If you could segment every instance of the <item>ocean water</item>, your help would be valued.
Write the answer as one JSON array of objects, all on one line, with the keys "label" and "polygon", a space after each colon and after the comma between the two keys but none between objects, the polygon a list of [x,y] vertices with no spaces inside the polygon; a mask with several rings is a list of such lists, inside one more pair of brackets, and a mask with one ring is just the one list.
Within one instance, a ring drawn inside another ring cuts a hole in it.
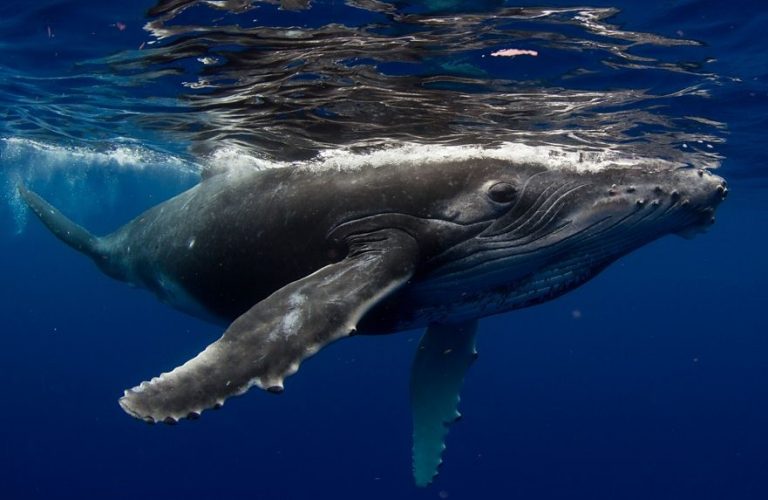
[{"label": "ocean water", "polygon": [[[0,498],[27,498],[484,499],[708,499],[753,500],[768,498],[768,333],[767,305],[768,169],[765,165],[768,121],[768,7],[758,1],[530,2],[434,0],[104,1],[4,1],[0,7],[0,265],[3,284],[0,366],[5,388],[0,419]],[[147,208],[196,184],[203,169],[290,167],[293,163],[344,166],[378,155],[438,155],[474,147],[500,148],[549,162],[581,161],[598,169],[602,162],[651,158],[708,168],[727,179],[731,193],[708,233],[689,240],[668,236],[628,255],[581,288],[545,304],[482,320],[478,342],[479,358],[466,378],[460,408],[465,418],[451,427],[440,475],[429,488],[415,488],[411,477],[408,385],[410,364],[421,332],[351,339],[328,346],[288,380],[281,398],[255,390],[194,422],[149,426],[127,416],[116,403],[123,390],[185,361],[221,334],[221,328],[171,310],[149,294],[103,277],[93,264],[56,240],[24,207],[15,188],[22,181],[74,219],[100,235],[109,232]],[[493,56],[504,48],[527,51],[513,57]]]}]

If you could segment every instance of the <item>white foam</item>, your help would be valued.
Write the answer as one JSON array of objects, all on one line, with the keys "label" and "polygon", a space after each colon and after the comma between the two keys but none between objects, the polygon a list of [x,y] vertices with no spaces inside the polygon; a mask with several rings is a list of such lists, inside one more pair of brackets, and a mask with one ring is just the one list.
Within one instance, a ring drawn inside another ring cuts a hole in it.
[{"label": "white foam", "polygon": [[28,212],[18,193],[17,187],[21,182],[37,188],[54,181],[64,182],[68,189],[62,195],[69,198],[79,206],[81,201],[87,201],[86,181],[89,172],[103,172],[159,171],[177,174],[183,179],[198,173],[200,169],[199,165],[174,155],[155,151],[126,139],[115,141],[115,145],[108,148],[100,148],[85,146],[68,146],[20,137],[0,138],[0,164],[2,168],[0,179],[0,192],[14,219],[16,232],[21,232],[26,224]]},{"label": "white foam", "polygon": [[660,159],[635,156],[609,149],[591,148],[571,148],[555,145],[533,146],[522,143],[505,143],[494,147],[474,145],[450,145],[403,143],[364,152],[355,151],[349,148],[325,150],[309,161],[289,162],[276,161],[256,156],[239,146],[227,146],[212,153],[205,161],[209,168],[231,172],[260,170],[272,168],[297,168],[345,170],[353,170],[365,167],[384,167],[390,165],[447,163],[484,159],[492,159],[520,163],[530,163],[543,164],[550,168],[583,171],[597,171],[610,167],[630,167],[650,164],[673,168],[684,164]]},{"label": "white foam", "polygon": [[116,167],[126,170],[143,170],[149,167],[192,173],[199,171],[199,167],[194,163],[172,155],[158,152],[137,144],[131,144],[127,139],[125,143],[119,143],[107,149],[98,149],[94,147],[78,146],[66,146],[38,141],[26,138],[11,137],[0,139],[3,144],[1,159],[5,162],[11,162],[22,158],[31,163],[31,170],[52,169],[81,169],[95,167]]},{"label": "white foam", "polygon": [[366,166],[382,166],[407,163],[423,164],[460,162],[473,160],[488,159],[507,161],[515,163],[531,163],[544,164],[550,168],[584,170],[598,170],[615,165],[629,166],[636,165],[643,160],[636,158],[629,158],[609,150],[579,151],[553,146],[531,146],[520,143],[506,143],[495,147],[488,147],[472,145],[435,145],[409,144],[373,151],[367,154],[359,154],[343,150],[327,151],[320,154],[315,162],[319,168],[354,169]]},{"label": "white foam", "polygon": [[257,156],[245,148],[239,146],[232,145],[219,147],[206,157],[203,162],[206,167],[215,170],[233,171],[240,170],[262,170],[272,168],[279,168],[289,166],[290,163],[276,161]]}]

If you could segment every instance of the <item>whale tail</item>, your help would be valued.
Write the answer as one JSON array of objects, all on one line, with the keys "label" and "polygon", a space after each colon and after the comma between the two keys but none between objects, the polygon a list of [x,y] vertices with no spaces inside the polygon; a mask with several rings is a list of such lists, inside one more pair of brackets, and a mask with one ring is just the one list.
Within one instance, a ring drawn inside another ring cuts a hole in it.
[{"label": "whale tail", "polygon": [[40,196],[26,188],[23,184],[18,184],[18,190],[19,194],[29,207],[55,236],[74,249],[88,256],[97,263],[100,268],[104,269],[108,266],[109,256],[102,239],[94,235],[81,226],[73,222]]}]

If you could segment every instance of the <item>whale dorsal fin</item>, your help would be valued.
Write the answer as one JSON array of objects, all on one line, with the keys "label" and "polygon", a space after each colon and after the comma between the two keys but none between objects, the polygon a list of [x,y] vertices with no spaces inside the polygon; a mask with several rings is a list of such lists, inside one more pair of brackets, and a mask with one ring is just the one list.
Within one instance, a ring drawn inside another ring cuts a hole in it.
[{"label": "whale dorsal fin", "polygon": [[232,323],[220,339],[210,345],[193,359],[171,371],[126,391],[119,404],[131,415],[149,421],[163,421],[171,423],[185,417],[195,417],[205,409],[219,406],[229,397],[245,393],[253,384],[273,392],[282,392],[284,378],[296,372],[301,362],[329,343],[352,333],[361,317],[375,304],[400,286],[412,276],[419,253],[418,245],[411,235],[396,229],[382,229],[348,236],[349,255],[341,261],[325,266],[312,274],[285,286],[255,305]]},{"label": "whale dorsal fin", "polygon": [[445,448],[444,439],[448,432],[448,425],[457,420],[461,416],[457,409],[460,398],[459,393],[466,373],[476,356],[475,343],[475,335],[477,328],[477,320],[449,325],[431,325],[422,338],[413,363],[411,379],[411,401],[413,416],[413,468],[414,480],[418,486],[425,486],[432,482],[442,461],[441,455]]}]

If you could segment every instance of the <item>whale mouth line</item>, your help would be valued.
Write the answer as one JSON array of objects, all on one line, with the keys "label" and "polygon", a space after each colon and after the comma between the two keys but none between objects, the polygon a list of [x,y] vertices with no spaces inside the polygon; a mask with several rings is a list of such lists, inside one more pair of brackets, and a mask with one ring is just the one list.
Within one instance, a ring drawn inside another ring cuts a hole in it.
[{"label": "whale mouth line", "polygon": [[[588,186],[588,184],[581,184],[567,183],[555,189],[551,194],[542,193],[530,209],[504,226],[499,228],[491,227],[492,231],[485,232],[478,237],[485,239],[494,239],[502,241],[513,241],[536,236],[547,231],[555,222],[566,204],[566,200],[580,190]],[[509,212],[514,212],[514,206]],[[520,238],[520,234],[525,235]]]},{"label": "whale mouth line", "polygon": [[[469,265],[460,265],[461,261],[453,261],[451,270],[435,275],[435,279],[442,282],[446,281],[461,280],[465,274],[491,274],[494,270],[482,271],[482,267],[504,267],[501,263],[508,260],[546,251],[556,246],[569,242],[595,227],[599,226],[613,217],[607,216],[601,219],[578,231],[554,242],[533,248],[525,249],[533,244],[553,235],[570,226],[570,223],[559,227],[554,231],[548,233],[534,240],[530,240],[517,244],[508,244],[494,248],[480,248],[473,252],[465,254],[464,262],[468,258],[476,258],[480,261]],[[598,236],[615,225],[620,224],[622,220],[617,221],[595,233],[591,238]],[[510,255],[509,249],[524,249]],[[492,252],[502,254],[497,256],[487,255]]]},{"label": "whale mouth line", "polygon": [[[620,216],[607,215],[580,228],[575,229],[571,234],[561,234],[576,223],[570,219],[556,225],[552,224],[556,218],[546,224],[540,224],[534,235],[515,239],[489,238],[483,235],[478,238],[484,240],[484,245],[471,249],[465,248],[461,259],[454,260],[432,277],[436,283],[446,283],[458,280],[470,273],[487,276],[494,274],[496,269],[507,267],[503,263],[507,261],[541,253],[543,259],[561,247],[574,244],[586,248],[593,248],[593,260],[609,260],[619,257],[635,246],[669,233],[685,233],[693,228],[697,235],[704,223],[695,223],[707,209],[698,213],[681,211],[682,206],[680,202],[672,202],[665,206],[648,206]],[[636,230],[642,226],[657,226],[657,230]],[[557,237],[555,241],[545,241],[553,237]],[[671,231],[675,226],[683,229]],[[547,205],[546,200],[538,206]]]},{"label": "whale mouth line", "polygon": [[710,209],[699,214],[698,220],[695,222],[687,225],[681,229],[674,232],[673,234],[687,240],[692,239],[698,235],[707,233],[715,223],[714,210]]}]

